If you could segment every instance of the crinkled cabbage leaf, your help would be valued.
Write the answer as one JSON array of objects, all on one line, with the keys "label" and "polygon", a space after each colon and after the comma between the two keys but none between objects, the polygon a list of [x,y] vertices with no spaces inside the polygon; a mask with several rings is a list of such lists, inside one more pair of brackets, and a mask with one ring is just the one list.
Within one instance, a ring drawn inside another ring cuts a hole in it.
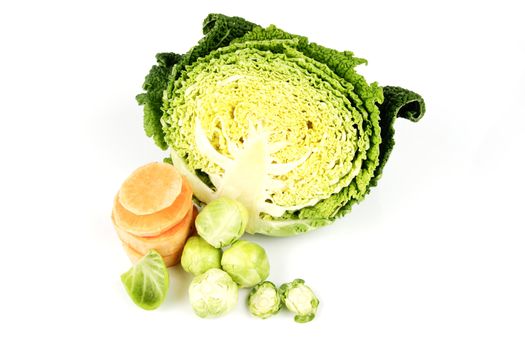
[{"label": "crinkled cabbage leaf", "polygon": [[162,53],[157,55],[157,65],[153,66],[143,85],[145,92],[137,96],[138,102],[144,106],[144,125],[146,133],[161,148],[170,150],[172,162],[190,182],[197,202],[206,203],[223,196],[238,200],[249,210],[248,232],[279,236],[298,234],[329,223],[348,212],[353,204],[362,200],[379,178],[393,146],[393,123],[398,116],[417,122],[424,113],[424,101],[418,94],[398,87],[382,87],[375,83],[368,84],[354,67],[367,62],[348,51],[341,52],[309,42],[307,38],[287,33],[273,25],[265,28],[238,17],[211,14],[205,19],[203,27],[204,37],[187,54]]}]

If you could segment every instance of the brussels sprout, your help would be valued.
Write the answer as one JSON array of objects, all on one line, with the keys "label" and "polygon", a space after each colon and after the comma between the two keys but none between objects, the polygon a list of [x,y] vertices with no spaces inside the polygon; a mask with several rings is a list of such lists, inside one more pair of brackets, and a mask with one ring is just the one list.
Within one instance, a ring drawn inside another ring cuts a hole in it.
[{"label": "brussels sprout", "polygon": [[221,268],[221,258],[222,252],[221,250],[210,245],[202,238],[198,236],[194,236],[189,238],[184,247],[181,259],[181,264],[184,270],[191,273],[196,276],[201,274],[212,268]]},{"label": "brussels sprout", "polygon": [[240,287],[251,287],[265,280],[269,274],[270,268],[267,256],[265,250],[259,245],[255,243],[243,240],[239,240],[233,244],[230,248],[225,250],[222,257],[221,263],[223,270],[227,272]]},{"label": "brussels sprout", "polygon": [[121,280],[134,303],[140,307],[147,310],[152,310],[157,308],[161,305],[165,298],[168,290],[169,282],[169,277],[167,269],[163,259],[155,250],[151,250],[143,257],[128,271],[121,275]]},{"label": "brussels sprout", "polygon": [[197,216],[195,223],[198,234],[214,247],[219,248],[227,246],[231,244],[241,237],[245,230],[248,220],[248,211],[242,204],[235,200],[224,197],[221,197],[211,202],[203,208]]},{"label": "brussels sprout", "polygon": [[238,286],[226,272],[216,268],[212,268],[207,271],[195,277],[189,287],[189,296],[190,302],[195,313],[199,316],[204,318],[211,317],[217,317],[227,313],[236,305],[238,298]]},{"label": "brussels sprout", "polygon": [[288,309],[295,314],[295,322],[304,323],[311,321],[315,316],[319,302],[311,289],[304,284],[304,280],[300,279],[295,279],[294,281],[282,285],[279,290],[281,298]]},{"label": "brussels sprout", "polygon": [[251,314],[259,318],[265,319],[277,313],[282,308],[282,301],[279,292],[274,284],[270,281],[266,281],[256,285],[251,291],[248,298],[248,307]]}]

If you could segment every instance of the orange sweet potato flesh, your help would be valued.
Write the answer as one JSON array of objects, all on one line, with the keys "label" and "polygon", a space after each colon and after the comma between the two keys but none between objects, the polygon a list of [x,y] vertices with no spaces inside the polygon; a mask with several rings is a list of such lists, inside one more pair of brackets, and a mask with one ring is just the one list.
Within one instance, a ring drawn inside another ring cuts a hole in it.
[{"label": "orange sweet potato flesh", "polygon": [[190,230],[188,237],[197,234],[195,223],[196,218],[199,213],[199,211],[198,207],[194,206],[193,207],[193,214],[191,223]]},{"label": "orange sweet potato flesh", "polygon": [[[135,250],[127,244],[123,242],[121,242],[127,255],[134,264],[138,262],[145,254],[143,254]],[[180,254],[172,254],[174,255],[163,256],[161,255],[167,267],[169,267],[177,265],[180,261]]]},{"label": "orange sweet potato flesh", "polygon": [[192,208],[192,192],[186,180],[183,177],[182,184],[182,188],[180,193],[173,203],[168,207],[155,213],[146,215],[137,215],[129,211],[123,207],[119,200],[119,196],[116,197],[112,214],[116,225],[123,230],[137,236],[148,237],[157,236],[162,232],[174,226],[180,222]]},{"label": "orange sweet potato flesh", "polygon": [[193,209],[191,209],[182,220],[181,222],[157,236],[151,237],[144,237],[136,236],[122,229],[117,225],[115,223],[115,228],[121,241],[127,244],[136,251],[145,255],[149,250],[154,249],[161,255],[165,256],[177,254],[181,254],[186,241],[191,232],[192,225],[194,216]]},{"label": "orange sweet potato flesh", "polygon": [[169,164],[156,162],[147,164],[137,169],[125,180],[120,189],[119,194],[119,202],[125,209],[134,214],[139,215],[147,215],[152,214],[167,208],[172,205],[181,192],[182,186],[182,177],[175,167]]}]

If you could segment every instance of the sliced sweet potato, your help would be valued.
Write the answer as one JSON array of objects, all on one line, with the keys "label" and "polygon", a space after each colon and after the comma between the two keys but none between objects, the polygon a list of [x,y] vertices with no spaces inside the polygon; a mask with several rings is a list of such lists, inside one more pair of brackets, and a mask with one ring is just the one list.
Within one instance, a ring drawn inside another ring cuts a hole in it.
[{"label": "sliced sweet potato", "polygon": [[187,238],[189,236],[193,220],[193,209],[190,210],[180,223],[154,237],[142,237],[136,236],[122,229],[115,224],[115,228],[121,241],[128,244],[133,249],[142,254],[146,254],[149,250],[154,249],[161,255],[165,256],[169,255],[178,254],[180,255],[182,251]]},{"label": "sliced sweet potato", "polygon": [[155,213],[172,205],[181,192],[182,186],[182,177],[175,167],[169,164],[156,162],[147,164],[137,169],[124,181],[119,192],[119,201],[122,206],[133,214],[140,215],[147,215]]},{"label": "sliced sweet potato", "polygon": [[[145,255],[135,250],[127,244],[123,242],[121,242],[127,255],[134,264],[139,260]],[[172,255],[164,256],[161,255],[167,267],[169,267],[177,265],[180,261],[180,254],[178,257],[176,253]]]},{"label": "sliced sweet potato", "polygon": [[199,209],[194,204],[193,209],[193,215],[191,223],[190,232],[188,236],[188,237],[193,235],[197,234],[197,232],[196,228],[195,223],[196,218],[199,212]]},{"label": "sliced sweet potato", "polygon": [[183,178],[181,193],[169,207],[155,213],[147,215],[137,215],[129,211],[121,205],[117,195],[114,205],[112,214],[116,225],[122,229],[137,236],[148,237],[156,236],[180,222],[192,208],[192,193],[187,181]]}]

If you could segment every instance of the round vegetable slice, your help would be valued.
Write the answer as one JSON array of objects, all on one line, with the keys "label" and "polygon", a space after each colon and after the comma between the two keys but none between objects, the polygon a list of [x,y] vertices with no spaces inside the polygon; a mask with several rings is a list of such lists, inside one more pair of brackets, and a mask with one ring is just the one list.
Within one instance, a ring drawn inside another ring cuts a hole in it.
[{"label": "round vegetable slice", "polygon": [[315,317],[319,304],[319,300],[315,295],[311,288],[306,285],[303,279],[295,279],[294,281],[281,285],[279,291],[282,300],[288,309],[295,314],[294,320],[299,323],[304,323],[309,322]]},{"label": "round vegetable slice", "polygon": [[115,224],[122,229],[137,236],[149,237],[158,235],[162,232],[172,227],[181,221],[192,207],[192,191],[187,183],[183,178],[181,194],[175,200],[171,206],[153,214],[145,215],[137,215],[129,211],[121,205],[117,197],[114,204],[113,213]]},{"label": "round vegetable slice", "polygon": [[190,236],[197,235],[196,224],[195,225],[197,215],[199,214],[199,209],[195,206],[193,206],[193,216],[191,222],[190,232],[188,236]]},{"label": "round vegetable slice", "polygon": [[249,295],[248,300],[248,304],[249,312],[253,315],[260,318],[265,319],[277,313],[282,308],[282,301],[278,290],[272,282],[268,281],[264,281],[254,286]]},{"label": "round vegetable slice", "polygon": [[119,201],[122,206],[129,211],[137,215],[145,215],[152,214],[169,207],[181,193],[182,185],[182,177],[175,167],[169,164],[156,162],[147,164],[135,170],[124,182],[121,187],[119,194]]},{"label": "round vegetable slice", "polygon": [[[145,255],[145,254],[139,252],[126,243],[121,241],[123,247],[131,262],[135,264],[139,262]],[[177,257],[177,254],[173,254],[165,256],[161,255],[162,258],[166,267],[169,267],[177,265],[180,261],[180,253]]]},{"label": "round vegetable slice", "polygon": [[144,237],[136,236],[122,229],[115,224],[115,228],[121,241],[126,243],[139,253],[146,254],[149,250],[154,249],[160,254],[164,256],[176,254],[180,256],[187,238],[189,236],[193,217],[193,209],[190,210],[182,220],[182,221],[155,237]]}]

